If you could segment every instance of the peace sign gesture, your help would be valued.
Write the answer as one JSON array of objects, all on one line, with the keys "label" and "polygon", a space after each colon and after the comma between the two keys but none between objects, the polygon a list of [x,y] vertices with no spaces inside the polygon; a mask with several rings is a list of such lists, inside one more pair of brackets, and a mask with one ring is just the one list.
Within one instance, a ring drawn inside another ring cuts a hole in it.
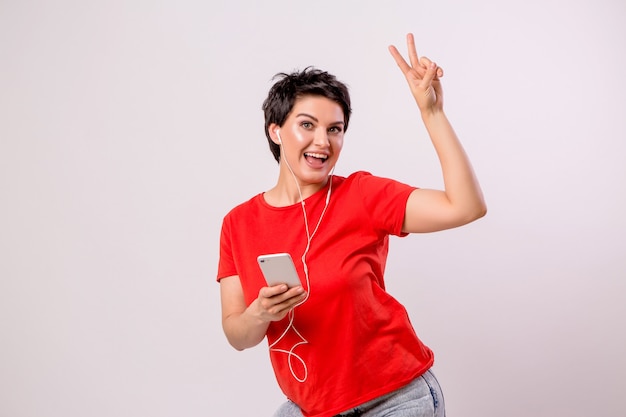
[{"label": "peace sign gesture", "polygon": [[443,110],[443,94],[440,79],[443,75],[443,70],[428,58],[424,57],[419,58],[415,46],[413,34],[409,33],[407,36],[407,45],[410,64],[406,62],[396,47],[392,45],[389,46],[389,50],[406,79],[419,108],[422,113],[428,112],[432,113]]}]

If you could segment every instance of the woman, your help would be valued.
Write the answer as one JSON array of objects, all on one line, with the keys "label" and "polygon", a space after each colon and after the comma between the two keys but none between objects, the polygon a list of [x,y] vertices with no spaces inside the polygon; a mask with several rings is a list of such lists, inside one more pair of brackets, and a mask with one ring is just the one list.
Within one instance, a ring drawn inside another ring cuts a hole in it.
[{"label": "woman", "polygon": [[[218,273],[221,291],[223,329],[231,345],[239,350],[255,346],[267,337],[276,378],[288,400],[274,416],[328,417],[337,415],[398,416],[445,416],[443,398],[438,384],[430,369],[434,361],[432,351],[418,338],[402,305],[385,291],[384,275],[389,235],[404,236],[410,233],[432,232],[462,226],[486,214],[486,207],[471,165],[444,112],[440,78],[444,72],[426,57],[418,58],[412,34],[407,34],[409,63],[393,45],[388,48],[407,81],[440,161],[445,185],[444,190],[421,189],[364,172],[357,172],[347,177],[334,176],[332,172],[340,155],[351,112],[348,88],[331,74],[312,68],[290,74],[281,74],[264,103],[265,130],[271,150],[279,164],[278,181],[273,188],[234,208],[223,220]],[[258,255],[287,252],[295,261],[302,285],[289,288],[283,284],[268,286],[257,264]]]}]

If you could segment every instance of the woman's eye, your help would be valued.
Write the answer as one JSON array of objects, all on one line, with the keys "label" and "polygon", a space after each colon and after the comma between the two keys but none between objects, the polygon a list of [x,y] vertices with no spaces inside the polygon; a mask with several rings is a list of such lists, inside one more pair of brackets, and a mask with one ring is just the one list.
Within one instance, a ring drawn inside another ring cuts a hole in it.
[{"label": "woman's eye", "polygon": [[339,127],[332,127],[328,130],[332,133],[341,133],[342,131],[343,130]]},{"label": "woman's eye", "polygon": [[310,122],[303,122],[302,121],[301,126],[307,129],[311,128],[312,127],[312,123]]}]

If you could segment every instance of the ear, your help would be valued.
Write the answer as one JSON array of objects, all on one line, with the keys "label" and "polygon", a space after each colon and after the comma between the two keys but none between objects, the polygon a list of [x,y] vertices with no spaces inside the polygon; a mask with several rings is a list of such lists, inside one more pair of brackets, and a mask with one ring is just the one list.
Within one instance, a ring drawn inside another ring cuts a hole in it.
[{"label": "ear", "polygon": [[268,132],[270,136],[270,137],[275,144],[280,145],[280,144],[276,131],[281,128],[280,127],[279,125],[275,123],[271,123],[268,127]]}]

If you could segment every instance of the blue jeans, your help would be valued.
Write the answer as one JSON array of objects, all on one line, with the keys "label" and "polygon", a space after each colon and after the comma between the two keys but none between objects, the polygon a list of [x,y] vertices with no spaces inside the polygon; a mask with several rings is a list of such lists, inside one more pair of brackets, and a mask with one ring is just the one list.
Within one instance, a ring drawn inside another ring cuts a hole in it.
[{"label": "blue jeans", "polygon": [[[395,391],[365,403],[355,408],[343,412],[334,417],[445,417],[445,407],[444,400],[440,385],[432,371],[428,370],[422,375],[407,385]],[[299,417],[303,416],[298,406],[289,400],[277,410],[273,417]]]}]

